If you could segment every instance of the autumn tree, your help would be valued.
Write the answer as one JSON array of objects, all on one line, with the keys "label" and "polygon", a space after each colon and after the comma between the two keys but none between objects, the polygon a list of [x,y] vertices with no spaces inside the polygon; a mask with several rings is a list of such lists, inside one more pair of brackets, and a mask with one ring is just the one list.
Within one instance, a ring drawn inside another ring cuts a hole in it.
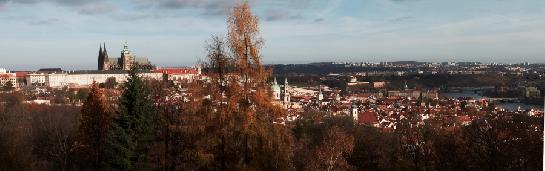
[{"label": "autumn tree", "polygon": [[[349,170],[353,169],[348,160],[354,149],[354,138],[353,134],[354,126],[352,119],[348,117],[337,117],[339,116],[325,119],[317,117],[308,117],[297,121],[294,130],[297,140],[297,144],[295,150],[295,156],[294,158],[295,164],[298,170]],[[304,114],[306,116],[311,116],[319,113],[310,112],[312,113]],[[320,122],[315,122],[315,120],[320,120]]]},{"label": "autumn tree", "polygon": [[2,99],[0,99],[0,102],[4,102],[6,103],[6,107],[13,107],[17,105],[21,104],[24,102],[25,98],[24,94],[20,91],[16,91],[9,93],[1,94],[0,97],[2,97]]},{"label": "autumn tree", "polygon": [[35,163],[37,170],[73,170],[76,158],[74,154],[75,150],[73,145],[77,136],[79,121],[79,108],[71,106],[47,106],[43,105],[32,112],[32,148],[33,156],[35,156]]},{"label": "autumn tree", "polygon": [[374,127],[360,125],[355,128],[354,137],[355,138],[353,153],[349,157],[348,162],[358,170],[409,170],[408,163],[400,159],[400,147],[397,134],[390,132],[385,132]]},{"label": "autumn tree", "polygon": [[309,161],[306,165],[304,170],[339,170],[348,170],[352,168],[346,159],[347,155],[351,154],[354,147],[354,139],[352,135],[343,131],[335,126],[326,130],[325,134],[321,143],[315,147],[311,154],[315,157]]},{"label": "autumn tree", "polygon": [[27,108],[21,107],[21,105],[5,106],[0,103],[3,109],[0,112],[0,170],[33,170],[32,162],[33,164],[32,149],[32,135],[30,129],[31,121],[28,115],[29,112]]},{"label": "autumn tree", "polygon": [[227,38],[213,37],[207,47],[208,55],[204,65],[204,70],[209,79],[205,81],[196,81],[183,87],[188,89],[180,107],[181,113],[179,119],[171,126],[172,132],[178,140],[173,158],[180,163],[174,163],[175,169],[196,170],[292,170],[293,140],[290,130],[283,125],[273,123],[274,119],[286,115],[279,107],[272,104],[270,88],[266,81],[270,75],[270,71],[265,69],[262,64],[260,51],[263,43],[259,33],[258,18],[250,12],[250,5],[246,2],[235,6],[228,17],[228,33]]},{"label": "autumn tree", "polygon": [[6,91],[10,91],[14,89],[14,85],[13,85],[12,81],[7,81],[2,87],[3,90]]},{"label": "autumn tree", "polygon": [[156,114],[156,109],[150,96],[148,88],[141,77],[138,76],[137,69],[132,69],[123,88],[123,92],[118,104],[119,108],[116,116],[113,122],[111,130],[107,140],[108,144],[107,150],[108,154],[107,160],[108,160],[110,169],[121,170],[125,170],[144,169],[149,167],[147,162],[150,144],[155,140],[157,133],[157,124],[158,118]]},{"label": "autumn tree", "polygon": [[220,124],[224,126],[221,133],[225,133],[229,137],[224,137],[223,143],[223,157],[221,162],[228,161],[223,165],[235,170],[241,169],[248,170],[260,169],[269,170],[285,170],[294,168],[291,159],[293,155],[291,150],[293,145],[293,139],[289,130],[284,125],[273,124],[273,120],[286,114],[277,106],[273,105],[271,98],[272,93],[267,82],[271,72],[265,69],[262,63],[261,49],[263,45],[263,40],[260,34],[258,17],[252,13],[248,2],[243,2],[233,8],[227,19],[228,30],[226,43],[231,56],[233,72],[228,74],[226,92],[217,95],[220,99],[222,95],[227,99],[221,119],[225,116],[226,123]]},{"label": "autumn tree", "polygon": [[81,110],[81,124],[79,128],[78,139],[76,145],[76,147],[82,158],[82,165],[88,164],[89,169],[96,170],[104,170],[107,163],[106,158],[106,144],[113,118],[113,113],[111,108],[108,104],[104,95],[95,82],[91,86],[90,91]]},{"label": "autumn tree", "polygon": [[398,121],[398,125],[396,130],[400,143],[401,147],[400,147],[403,158],[404,159],[410,162],[413,170],[429,170],[433,168],[433,143],[432,137],[436,136],[435,131],[431,130],[434,129],[428,124],[421,126],[417,125],[417,121],[415,115],[411,113],[408,119],[403,119]]},{"label": "autumn tree", "polygon": [[462,129],[464,135],[467,159],[469,169],[478,170],[541,170],[543,166],[542,160],[543,160],[543,117],[534,117],[514,114],[488,114],[487,116],[473,122],[468,126]]}]

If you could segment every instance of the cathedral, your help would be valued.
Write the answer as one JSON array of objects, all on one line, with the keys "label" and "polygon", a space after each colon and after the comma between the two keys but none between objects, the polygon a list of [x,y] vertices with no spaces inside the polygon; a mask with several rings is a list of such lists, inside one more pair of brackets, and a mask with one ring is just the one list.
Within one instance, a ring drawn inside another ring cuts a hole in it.
[{"label": "cathedral", "polygon": [[125,43],[122,51],[121,52],[120,58],[111,58],[109,57],[106,49],[106,45],[104,43],[104,48],[101,44],[100,46],[98,58],[98,70],[103,70],[101,71],[110,70],[129,70],[133,67],[138,67],[138,68],[151,70],[153,67],[149,61],[148,58],[139,58],[134,55],[128,48],[127,43]]}]

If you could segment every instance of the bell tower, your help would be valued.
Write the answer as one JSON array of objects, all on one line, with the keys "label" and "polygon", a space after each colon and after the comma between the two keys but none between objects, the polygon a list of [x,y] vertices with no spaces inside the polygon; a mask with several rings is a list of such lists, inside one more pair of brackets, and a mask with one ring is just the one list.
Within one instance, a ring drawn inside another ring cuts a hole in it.
[{"label": "bell tower", "polygon": [[128,46],[126,42],[125,41],[123,50],[121,52],[121,59],[120,63],[122,70],[130,70],[133,66],[135,61],[135,57],[134,56],[128,48]]}]

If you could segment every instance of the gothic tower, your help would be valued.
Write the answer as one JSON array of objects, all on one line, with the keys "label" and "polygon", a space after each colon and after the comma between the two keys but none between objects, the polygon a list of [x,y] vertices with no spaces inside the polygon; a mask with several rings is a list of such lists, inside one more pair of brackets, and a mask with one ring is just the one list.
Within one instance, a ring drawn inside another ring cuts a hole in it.
[{"label": "gothic tower", "polygon": [[102,50],[102,43],[100,46],[98,58],[98,70],[104,70],[104,58]]},{"label": "gothic tower", "polygon": [[109,62],[109,58],[107,52],[105,42],[104,44],[104,48],[102,47],[102,43],[100,46],[98,60],[98,70],[108,70],[110,69]]},{"label": "gothic tower", "polygon": [[103,70],[110,70],[110,65],[109,58],[106,47],[106,45],[104,42],[104,47],[103,52],[102,54],[104,59],[103,62]]}]

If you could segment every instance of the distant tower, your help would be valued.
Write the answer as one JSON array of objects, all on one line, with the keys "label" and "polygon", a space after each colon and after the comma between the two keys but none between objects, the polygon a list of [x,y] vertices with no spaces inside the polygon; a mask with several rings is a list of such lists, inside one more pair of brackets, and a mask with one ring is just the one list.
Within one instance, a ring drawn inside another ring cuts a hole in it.
[{"label": "distant tower", "polygon": [[123,51],[122,49],[121,54],[120,63],[119,61],[122,70],[129,70],[132,68],[135,61],[135,58],[131,52],[129,51],[127,43],[125,41]]},{"label": "distant tower", "polygon": [[358,122],[358,112],[359,114],[358,110],[358,107],[354,102],[351,107],[351,116],[356,123]]},{"label": "distant tower", "polygon": [[98,60],[98,70],[109,70],[110,66],[109,65],[109,58],[107,52],[105,42],[104,44],[104,48],[102,48],[102,43],[100,46]]},{"label": "distant tower", "polygon": [[104,42],[104,47],[102,55],[103,55],[103,69],[101,70],[110,70],[110,66],[108,53],[107,52],[106,45]]},{"label": "distant tower", "polygon": [[276,76],[275,78],[274,76],[274,80],[271,87],[273,95],[274,100],[280,100],[281,98],[281,89],[277,82]]},{"label": "distant tower", "polygon": [[320,84],[319,89],[318,100],[321,101],[323,100],[324,96],[321,90],[321,86]]},{"label": "distant tower", "polygon": [[102,47],[102,43],[100,46],[98,58],[98,70],[104,70],[104,59]]},{"label": "distant tower", "polygon": [[290,103],[290,97],[289,88],[291,87],[289,87],[287,78],[285,78],[284,88],[283,93],[283,101],[285,105],[286,103],[286,105]]}]

